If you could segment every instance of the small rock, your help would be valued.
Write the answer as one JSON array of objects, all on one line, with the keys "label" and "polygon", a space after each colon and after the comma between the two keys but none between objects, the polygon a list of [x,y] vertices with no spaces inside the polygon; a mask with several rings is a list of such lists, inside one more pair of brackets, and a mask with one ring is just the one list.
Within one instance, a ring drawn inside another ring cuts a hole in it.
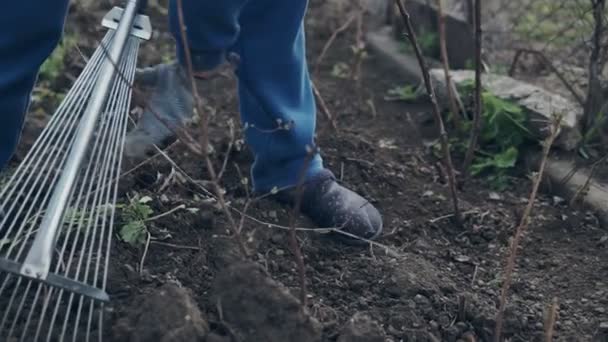
[{"label": "small rock", "polygon": [[412,298],[418,294],[422,294],[428,296],[439,291],[439,286],[455,286],[448,280],[443,280],[438,277],[439,272],[434,265],[416,255],[405,253],[395,261],[391,266],[391,275],[390,280],[384,289],[392,296],[397,297]]},{"label": "small rock", "polygon": [[470,257],[463,255],[458,255],[454,257],[454,260],[458,262],[463,262],[461,263],[469,262],[471,260]]},{"label": "small rock", "polygon": [[372,319],[369,315],[362,313],[357,313],[347,322],[340,335],[337,342],[384,342],[384,332],[378,323]]},{"label": "small rock", "polygon": [[422,295],[419,294],[414,297],[414,302],[418,305],[422,306],[426,306],[430,305],[430,300],[426,297]]},{"label": "small rock", "polygon": [[499,201],[503,199],[503,197],[499,194],[496,192],[490,192],[488,197],[489,197],[490,200]]},{"label": "small rock", "polygon": [[598,307],[594,309],[595,312],[601,314],[605,313],[606,311],[607,310],[603,307]]}]

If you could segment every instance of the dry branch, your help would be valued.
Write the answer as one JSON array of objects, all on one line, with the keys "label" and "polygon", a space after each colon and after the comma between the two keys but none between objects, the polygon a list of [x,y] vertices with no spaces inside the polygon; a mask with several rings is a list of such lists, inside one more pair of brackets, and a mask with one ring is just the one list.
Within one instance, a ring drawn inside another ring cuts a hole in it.
[{"label": "dry branch", "polygon": [[586,133],[595,125],[601,124],[594,119],[600,115],[604,105],[606,96],[608,95],[608,90],[603,86],[601,76],[606,60],[603,56],[607,53],[608,47],[603,45],[603,40],[605,33],[605,25],[604,20],[605,18],[606,0],[590,0],[593,8],[594,26],[594,32],[591,41],[592,47],[589,60],[588,73],[588,87],[587,96],[584,107],[583,129]]},{"label": "dry branch", "polygon": [[449,61],[449,55],[447,49],[446,24],[446,18],[445,16],[443,0],[437,0],[438,6],[439,37],[440,43],[441,57],[445,75],[447,91],[449,101],[450,109],[454,118],[454,122],[457,128],[461,128],[461,118],[459,109],[457,104],[455,90],[451,77]]},{"label": "dry branch", "polygon": [[209,116],[203,109],[201,97],[199,96],[195,80],[191,54],[187,37],[182,4],[182,0],[177,0],[177,11],[180,30],[180,34],[185,56],[187,69],[195,102],[196,109],[202,117],[201,124],[202,133],[200,143],[201,155],[204,159],[206,167],[211,179],[211,183],[218,202],[222,210],[226,216],[229,222],[229,226],[237,243],[240,253],[244,258],[248,258],[248,253],[237,224],[227,204],[224,196],[224,192],[219,183],[219,180],[209,154],[209,137],[208,132],[209,120]]},{"label": "dry branch", "polygon": [[442,116],[437,101],[435,91],[432,84],[427,66],[416,37],[416,34],[411,21],[410,15],[404,6],[401,0],[395,0],[405,27],[407,31],[407,37],[414,48],[415,53],[421,69],[426,90],[433,107],[433,113],[439,129],[440,138],[443,155],[443,160],[447,173],[448,182],[452,198],[454,215],[454,219],[457,225],[462,225],[462,217],[459,206],[456,185],[456,178],[450,151],[449,142]]},{"label": "dry branch", "polygon": [[345,31],[354,21],[357,17],[357,14],[354,14],[340,27],[334,31],[328,40],[325,44],[320,54],[317,59],[313,70],[313,74],[317,74],[319,68],[321,63],[329,49],[339,34]]},{"label": "dry branch", "polygon": [[552,124],[550,136],[543,142],[543,150],[542,157],[539,169],[534,179],[532,189],[526,207],[512,239],[504,273],[504,281],[501,289],[500,304],[496,320],[496,328],[494,338],[494,342],[499,342],[501,338],[504,314],[507,301],[507,295],[512,282],[512,276],[514,269],[519,245],[524,232],[527,228],[530,217],[544,173],[550,151],[553,144],[558,135],[561,122],[561,118],[556,118]]},{"label": "dry branch", "polygon": [[481,82],[482,64],[482,39],[481,16],[481,0],[475,0],[475,14],[474,18],[475,28],[475,69],[475,109],[469,144],[465,156],[463,170],[466,180],[469,175],[469,170],[473,160],[475,151],[477,147],[477,142],[481,127],[481,121],[482,101],[481,96],[482,86]]}]

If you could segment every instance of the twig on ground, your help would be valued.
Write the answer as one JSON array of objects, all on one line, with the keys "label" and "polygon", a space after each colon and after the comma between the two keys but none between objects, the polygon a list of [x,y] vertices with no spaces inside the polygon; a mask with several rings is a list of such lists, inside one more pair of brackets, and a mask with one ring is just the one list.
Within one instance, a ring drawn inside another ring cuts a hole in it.
[{"label": "twig on ground", "polygon": [[481,0],[475,0],[475,7],[475,55],[475,107],[474,114],[469,143],[465,156],[463,170],[465,181],[470,176],[470,167],[473,161],[477,144],[478,138],[481,128],[481,124],[482,100],[481,96],[482,88],[482,55],[482,34],[481,11]]},{"label": "twig on ground", "polygon": [[168,211],[150,218],[147,219],[143,222],[148,222],[160,219],[161,218],[169,215],[179,210],[182,210],[186,208],[186,204],[182,204]]},{"label": "twig on ground", "polygon": [[535,176],[531,192],[526,206],[520,221],[515,231],[510,247],[504,274],[504,278],[500,298],[500,304],[496,320],[496,326],[494,338],[494,342],[499,342],[501,337],[502,331],[504,312],[507,301],[507,295],[511,285],[512,280],[512,276],[516,261],[518,248],[524,232],[527,228],[530,217],[545,170],[551,148],[560,130],[561,118],[556,118],[551,127],[551,134],[543,143],[543,152],[539,170]]},{"label": "twig on ground", "polygon": [[439,30],[441,57],[445,75],[447,92],[451,111],[454,119],[454,123],[458,129],[462,124],[459,108],[457,104],[456,97],[457,96],[454,92],[454,88],[450,72],[449,57],[447,49],[446,24],[445,20],[444,3],[443,5],[444,0],[437,0],[438,4],[438,12]]},{"label": "twig on ground", "polygon": [[558,302],[557,298],[553,298],[551,306],[550,306],[546,322],[545,323],[545,341],[548,342],[552,342],[554,333],[555,323],[557,318],[558,308]]},{"label": "twig on ground", "polygon": [[169,247],[177,249],[182,249],[195,250],[199,251],[203,249],[201,247],[191,246],[179,245],[175,244],[152,240],[150,243],[153,244]]},{"label": "twig on ground", "polygon": [[143,270],[145,261],[149,248],[151,240],[151,234],[146,230],[147,237],[144,249],[140,262],[139,267],[139,271],[140,275],[143,274]]},{"label": "twig on ground", "polygon": [[455,224],[462,226],[463,222],[458,202],[455,173],[451,156],[448,137],[437,101],[435,91],[431,82],[428,69],[420,47],[417,40],[415,31],[412,24],[411,19],[401,0],[395,0],[407,31],[407,37],[414,48],[416,56],[420,66],[428,95],[432,104],[435,119],[438,125],[443,156],[443,160],[448,176],[448,182],[452,198]]},{"label": "twig on ground", "polygon": [[[454,213],[451,214],[443,215],[439,217],[428,220],[429,223],[435,223],[440,221],[446,219],[454,217]],[[475,209],[464,212],[462,212],[463,217],[464,216],[472,214],[479,213],[479,210]]]}]

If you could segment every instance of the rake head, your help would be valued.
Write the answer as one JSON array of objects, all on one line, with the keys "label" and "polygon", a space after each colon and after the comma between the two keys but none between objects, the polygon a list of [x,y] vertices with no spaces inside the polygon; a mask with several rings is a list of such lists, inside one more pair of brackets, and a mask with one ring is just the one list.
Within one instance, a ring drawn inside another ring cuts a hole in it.
[{"label": "rake head", "polygon": [[[131,93],[140,41],[151,37],[151,27],[148,18],[138,14],[138,0],[130,0],[124,8],[115,8],[108,13],[102,23],[109,30],[53,116],[24,159],[13,174],[0,185],[0,340],[19,332],[23,339],[38,320],[34,340],[46,332],[50,338],[59,316],[65,316],[61,336],[67,334],[68,322],[75,318],[78,327],[84,305],[90,307],[87,326],[91,330],[94,307],[110,300],[106,290],[108,261],[124,140],[127,129]],[[73,315],[73,304],[78,304],[78,310]],[[59,314],[67,307],[69,312]]]}]

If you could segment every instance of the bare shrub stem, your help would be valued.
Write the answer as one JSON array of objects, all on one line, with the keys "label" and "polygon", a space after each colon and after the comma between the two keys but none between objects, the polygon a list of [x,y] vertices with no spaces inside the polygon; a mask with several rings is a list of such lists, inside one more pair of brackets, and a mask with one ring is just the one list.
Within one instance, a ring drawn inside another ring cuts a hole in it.
[{"label": "bare shrub stem", "polygon": [[475,13],[474,17],[475,29],[475,69],[475,106],[473,119],[473,123],[471,131],[470,138],[464,161],[463,170],[466,179],[469,177],[469,170],[473,160],[481,127],[482,97],[481,99],[482,86],[481,82],[482,72],[482,39],[481,16],[481,0],[475,0]]},{"label": "bare shrub stem", "polygon": [[454,215],[455,224],[462,225],[462,217],[459,206],[456,185],[456,178],[450,151],[449,142],[443,119],[437,101],[435,91],[431,82],[429,71],[417,40],[415,31],[412,24],[411,19],[401,0],[395,0],[405,27],[407,32],[407,37],[414,48],[415,53],[421,69],[426,90],[433,107],[433,114],[438,125],[443,157],[443,161],[447,174],[448,182],[452,199]]},{"label": "bare shrub stem", "polygon": [[209,155],[209,136],[208,131],[209,121],[209,117],[203,109],[202,102],[197,90],[193,67],[191,54],[186,33],[186,28],[183,13],[182,0],[177,0],[178,19],[180,28],[180,36],[184,50],[184,54],[189,78],[191,83],[192,92],[194,96],[196,109],[198,113],[202,118],[201,125],[202,132],[201,136],[200,145],[201,155],[204,159],[218,203],[229,221],[229,226],[233,234],[238,246],[240,252],[244,258],[248,257],[247,249],[243,241],[239,227],[228,206],[225,199],[224,192],[219,183],[220,181],[217,176],[214,166]]},{"label": "bare shrub stem", "polygon": [[501,290],[500,300],[500,304],[496,320],[496,328],[494,338],[494,342],[499,342],[501,337],[504,317],[504,312],[507,301],[507,295],[510,288],[518,250],[523,234],[527,228],[530,217],[537,195],[544,173],[550,151],[553,144],[559,133],[561,119],[556,118],[551,127],[551,134],[543,143],[543,150],[542,157],[539,169],[534,178],[532,189],[526,207],[512,239],[506,264],[504,271],[504,278]]},{"label": "bare shrub stem", "polygon": [[438,4],[438,11],[439,33],[441,56],[443,66],[445,75],[447,92],[449,101],[450,109],[454,118],[454,122],[457,128],[461,128],[461,118],[459,108],[456,99],[450,71],[449,56],[447,49],[446,22],[445,23],[444,0],[437,0]]}]

